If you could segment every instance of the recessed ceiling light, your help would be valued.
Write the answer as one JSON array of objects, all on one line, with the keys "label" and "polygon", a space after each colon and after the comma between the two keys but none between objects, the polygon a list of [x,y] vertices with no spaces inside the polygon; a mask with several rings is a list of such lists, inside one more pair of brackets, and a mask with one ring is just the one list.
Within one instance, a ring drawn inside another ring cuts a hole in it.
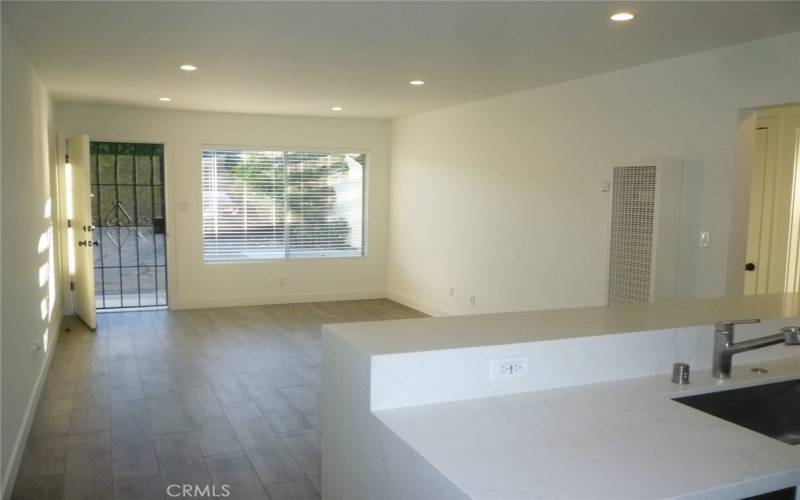
[{"label": "recessed ceiling light", "polygon": [[424,85],[425,82],[421,80],[413,80],[409,82],[410,85],[415,86],[419,86]]},{"label": "recessed ceiling light", "polygon": [[628,12],[620,12],[611,16],[610,19],[614,21],[621,22],[633,20],[634,16],[632,13]]},{"label": "recessed ceiling light", "polygon": [[159,97],[158,100],[164,102],[170,102],[172,99],[169,97]]},{"label": "recessed ceiling light", "polygon": [[188,71],[189,72],[197,70],[197,67],[193,65],[189,64],[185,64],[180,66],[180,69],[184,71]]},{"label": "recessed ceiling light", "polygon": [[332,109],[330,110],[335,111],[342,111],[343,109],[343,107],[339,106],[334,106],[330,108]]}]

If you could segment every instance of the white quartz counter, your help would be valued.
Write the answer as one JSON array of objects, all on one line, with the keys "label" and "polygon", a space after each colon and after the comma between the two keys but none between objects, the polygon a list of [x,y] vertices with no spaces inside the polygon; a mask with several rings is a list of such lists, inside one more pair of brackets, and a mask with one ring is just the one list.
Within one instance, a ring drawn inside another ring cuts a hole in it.
[{"label": "white quartz counter", "polygon": [[[673,401],[674,396],[783,379],[800,379],[800,347],[775,346],[735,355],[733,377],[724,383],[710,377],[714,322],[760,317],[762,324],[737,327],[737,342],[773,333],[783,326],[800,323],[800,293],[650,304],[329,325],[323,331],[322,486],[325,500],[434,499],[640,499],[677,497],[732,500],[800,484],[800,446],[791,446]],[[528,361],[530,372],[522,378],[496,379],[492,372],[495,361],[513,358]],[[678,360],[692,364],[692,385],[682,388],[669,383],[671,365]],[[768,375],[755,375],[748,370],[748,362],[770,369]]]},{"label": "white quartz counter", "polygon": [[731,499],[800,484],[800,446],[792,446],[673,401],[673,397],[800,377],[800,358],[758,363],[769,370],[769,375],[753,375],[745,364],[734,367],[733,382],[724,383],[711,378],[708,372],[694,373],[691,386],[673,386],[665,375],[624,381],[374,412],[378,419],[471,499],[594,498],[623,499],[676,498]]},{"label": "white quartz counter", "polygon": [[770,319],[790,318],[800,316],[800,293],[701,299],[684,301],[518,312],[372,322],[335,324],[326,326],[363,352],[373,355],[403,353],[507,344],[632,332],[680,328],[689,326],[708,325],[724,320],[753,318]]}]

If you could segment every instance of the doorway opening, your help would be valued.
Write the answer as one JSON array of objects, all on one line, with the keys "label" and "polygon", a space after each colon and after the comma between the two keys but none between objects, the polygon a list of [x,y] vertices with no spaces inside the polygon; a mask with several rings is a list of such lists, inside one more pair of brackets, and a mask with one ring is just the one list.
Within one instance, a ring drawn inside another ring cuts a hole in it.
[{"label": "doorway opening", "polygon": [[744,283],[744,295],[758,295],[772,293],[786,293],[800,291],[800,105],[760,108],[755,113],[749,212]]},{"label": "doorway opening", "polygon": [[92,222],[95,227],[93,252],[94,266],[95,300],[97,311],[167,308],[167,274],[164,172],[164,144],[153,144],[92,141],[90,147],[90,174],[92,209]]}]

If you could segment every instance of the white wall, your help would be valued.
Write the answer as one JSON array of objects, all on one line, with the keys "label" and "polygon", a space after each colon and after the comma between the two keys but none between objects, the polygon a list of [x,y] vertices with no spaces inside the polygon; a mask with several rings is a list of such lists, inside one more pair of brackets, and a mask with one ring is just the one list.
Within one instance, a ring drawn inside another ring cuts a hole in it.
[{"label": "white wall", "polygon": [[[729,246],[743,245],[745,220],[731,219],[731,207],[748,200],[733,199],[736,141],[741,109],[800,100],[800,34],[796,33],[683,57],[395,120],[392,130],[391,227],[388,281],[389,296],[434,314],[540,309],[603,304],[606,299],[609,199],[600,189],[614,165],[643,161],[683,161],[686,171],[685,194],[693,205],[684,211],[683,230],[694,237],[702,229],[711,231],[712,246],[701,250],[694,242],[684,243],[678,289],[682,296],[719,296],[725,293]],[[468,296],[477,295],[477,308],[469,305]],[[448,296],[450,286],[455,286],[455,297]]]},{"label": "white wall", "polygon": [[[169,301],[172,308],[209,307],[283,302],[383,297],[385,292],[388,228],[389,122],[383,120],[315,118],[177,111],[58,103],[57,108],[58,133],[65,135],[88,133],[93,140],[131,141],[164,143],[167,185],[167,198]],[[364,150],[368,151],[368,255],[363,258],[246,263],[204,264],[202,254],[202,228],[201,151],[204,145],[214,145],[273,148],[320,148]],[[279,284],[281,278],[285,279],[285,287]]]},{"label": "white wall", "polygon": [[[48,244],[48,232],[57,216],[56,171],[55,167],[56,147],[53,107],[50,97],[32,67],[21,53],[8,29],[2,27],[2,195],[1,254],[2,286],[0,310],[1,328],[0,348],[2,360],[2,409],[0,470],[2,474],[2,496],[9,494],[41,388],[46,370],[59,329],[62,308],[59,281],[58,233],[54,234],[54,244]],[[47,347],[41,351],[33,351],[35,341],[43,341],[47,333]],[[45,210],[50,199],[53,208],[49,215]]]}]

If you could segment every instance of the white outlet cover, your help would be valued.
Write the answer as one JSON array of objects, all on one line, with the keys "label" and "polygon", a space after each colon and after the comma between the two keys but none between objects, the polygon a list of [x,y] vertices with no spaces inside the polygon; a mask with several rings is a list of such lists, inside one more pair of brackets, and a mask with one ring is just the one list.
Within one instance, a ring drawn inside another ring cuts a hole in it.
[{"label": "white outlet cover", "polygon": [[529,372],[529,361],[528,356],[515,356],[511,357],[501,358],[491,360],[490,365],[490,380],[501,380],[515,378],[524,378],[528,376]]},{"label": "white outlet cover", "polygon": [[708,231],[701,231],[699,237],[699,246],[705,248],[709,247],[710,245],[710,232]]}]

